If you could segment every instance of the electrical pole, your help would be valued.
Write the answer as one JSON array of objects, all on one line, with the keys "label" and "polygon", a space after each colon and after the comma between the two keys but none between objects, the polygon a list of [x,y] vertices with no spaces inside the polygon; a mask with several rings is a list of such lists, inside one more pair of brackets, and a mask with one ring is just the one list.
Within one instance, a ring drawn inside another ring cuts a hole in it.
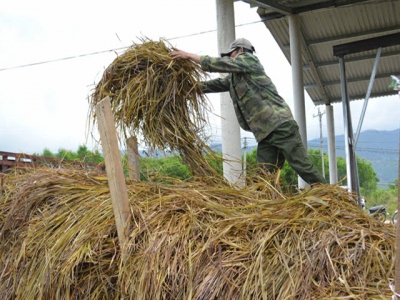
[{"label": "electrical pole", "polygon": [[324,112],[320,113],[320,109],[318,106],[318,113],[317,115],[313,115],[313,117],[319,117],[320,136],[320,150],[321,156],[322,174],[325,179],[324,157],[323,144],[322,126],[322,115],[326,113]]}]

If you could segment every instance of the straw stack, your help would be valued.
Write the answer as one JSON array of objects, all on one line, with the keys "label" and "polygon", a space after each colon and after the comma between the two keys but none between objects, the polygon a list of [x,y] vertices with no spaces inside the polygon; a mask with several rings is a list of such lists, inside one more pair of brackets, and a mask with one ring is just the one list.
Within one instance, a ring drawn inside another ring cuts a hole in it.
[{"label": "straw stack", "polygon": [[207,121],[206,113],[209,109],[206,99],[197,83],[206,77],[200,66],[187,60],[174,60],[168,55],[172,48],[167,41],[163,40],[157,42],[144,38],[140,44],[134,44],[121,55],[116,58],[105,71],[101,80],[96,86],[90,98],[90,120],[96,121],[95,107],[104,97],[109,96],[111,101],[115,124],[123,133],[143,137],[144,144],[152,150],[157,149],[178,152],[194,175],[203,176],[216,175],[214,169],[210,167],[203,155],[205,152],[213,154],[206,143],[205,128]]},{"label": "straw stack", "polygon": [[107,178],[88,174],[83,171],[59,169],[36,169],[5,176],[0,208],[0,281],[1,299],[253,299],[388,299],[391,294],[388,283],[394,276],[395,228],[389,224],[384,224],[365,214],[342,188],[331,186],[317,186],[308,191],[292,196],[284,195],[258,177],[258,184],[240,191],[223,184],[206,183],[200,180],[170,184],[143,182],[127,183],[131,209],[136,221],[130,232],[127,260],[121,261]]}]

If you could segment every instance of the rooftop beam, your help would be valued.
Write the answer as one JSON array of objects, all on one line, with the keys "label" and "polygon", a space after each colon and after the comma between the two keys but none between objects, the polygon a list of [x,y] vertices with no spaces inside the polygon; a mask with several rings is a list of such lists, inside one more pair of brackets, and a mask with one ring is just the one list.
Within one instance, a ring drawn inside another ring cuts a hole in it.
[{"label": "rooftop beam", "polygon": [[280,18],[286,15],[291,14],[298,14],[310,11],[327,8],[344,6],[354,4],[358,4],[364,2],[371,1],[369,0],[338,0],[324,1],[306,5],[299,6],[289,5],[284,5],[280,4],[278,0],[245,0],[247,3],[259,5],[259,7],[264,8],[270,9],[276,11],[273,13],[264,13],[263,15],[267,20]]},{"label": "rooftop beam", "polygon": [[[346,58],[346,63],[356,62],[360,61],[367,60],[375,59],[375,54],[371,54],[367,55],[361,56],[356,57]],[[333,60],[331,61],[317,63],[315,63],[315,65],[317,68],[322,67],[337,66],[338,62],[338,60]],[[400,51],[390,51],[392,52],[388,52],[382,53],[381,57],[389,57],[396,56],[400,55]]]},{"label": "rooftop beam", "polygon": [[[362,77],[358,77],[352,78],[347,80],[348,83],[363,81],[368,81],[370,80],[370,76],[364,76]],[[341,83],[340,80],[337,80],[333,81],[321,82],[322,86],[327,86],[338,85]],[[378,75],[375,76],[375,79],[386,78],[390,78],[391,75],[393,75],[393,72],[389,72],[391,73],[382,73]],[[321,86],[317,83],[311,83],[313,84],[308,84],[304,85],[304,88],[307,89],[311,89],[320,87]]]},{"label": "rooftop beam", "polygon": [[292,14],[292,10],[290,7],[279,4],[279,2],[278,1],[270,0],[252,0],[251,2],[255,3],[262,7],[271,9],[277,12],[285,15]]},{"label": "rooftop beam", "polygon": [[358,4],[364,2],[371,1],[369,0],[333,0],[331,1],[318,2],[314,4],[313,4],[296,7],[292,9],[294,14],[297,14],[310,11],[327,8],[334,7],[347,6],[345,5]]},{"label": "rooftop beam", "polygon": [[370,35],[372,34],[387,33],[391,31],[396,31],[400,30],[400,25],[396,25],[398,26],[394,26],[376,29],[364,31],[362,32],[356,32],[354,33],[335,36],[320,39],[312,40],[308,40],[307,43],[309,45],[314,45],[331,42],[345,39],[361,37]]},{"label": "rooftop beam", "polygon": [[[354,33],[335,36],[333,36],[325,38],[313,40],[307,40],[306,42],[308,46],[313,46],[321,44],[326,43],[334,42],[340,40],[355,38],[367,36],[373,34],[386,33],[395,31],[396,34],[400,29],[400,24],[399,26],[395,26],[377,29]],[[285,51],[290,49],[290,45],[287,44],[282,47]]]},{"label": "rooftop beam", "polygon": [[[397,95],[397,91],[393,90],[389,90],[389,91],[375,93],[371,93],[370,98],[374,98],[386,96],[390,96]],[[353,95],[350,100],[351,101],[357,100],[361,100],[365,98],[365,94],[362,94],[358,95]],[[336,97],[334,98],[330,98],[329,101],[331,104],[334,103],[339,103],[343,100],[342,99],[341,97]],[[320,99],[316,99],[318,100],[313,100],[314,105],[321,105],[325,104],[324,100]]]},{"label": "rooftop beam", "polygon": [[400,33],[394,33],[396,34],[391,34],[374,38],[367,39],[350,43],[333,46],[333,55],[337,57],[343,57],[346,55],[372,50],[382,47],[382,48],[391,46],[400,45]]}]

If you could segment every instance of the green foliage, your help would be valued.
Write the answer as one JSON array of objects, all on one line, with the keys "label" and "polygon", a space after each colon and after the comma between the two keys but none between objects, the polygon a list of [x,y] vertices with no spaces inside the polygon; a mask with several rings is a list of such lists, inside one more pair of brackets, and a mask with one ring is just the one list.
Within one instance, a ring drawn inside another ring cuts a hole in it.
[{"label": "green foliage", "polygon": [[82,160],[83,160],[87,157],[86,156],[91,154],[91,152],[87,149],[86,145],[80,145],[78,148],[77,153],[78,157]]},{"label": "green foliage", "polygon": [[251,153],[246,153],[246,164],[249,165],[256,165],[257,163],[257,148],[254,148]]},{"label": "green foliage", "polygon": [[142,158],[139,163],[141,172],[140,179],[145,181],[150,180],[160,179],[170,177],[179,179],[183,180],[189,178],[191,175],[189,170],[186,165],[183,164],[181,157],[177,155],[165,157],[159,158]]},{"label": "green foliage", "polygon": [[[370,195],[373,191],[377,189],[377,184],[380,180],[375,176],[377,175],[373,168],[371,163],[364,159],[357,156],[356,158],[357,162],[358,172],[359,176],[360,190],[362,194],[366,196]],[[339,181],[341,182],[341,185],[347,185],[347,181],[346,176],[347,176],[346,167],[346,161],[344,157],[339,156],[337,159],[337,168]],[[328,167],[328,173],[329,171],[329,165]]]},{"label": "green foliage", "polygon": [[85,145],[80,145],[77,151],[77,155],[79,159],[79,160],[92,163],[104,163],[104,159],[97,149],[93,152],[89,151]]},{"label": "green foliage", "polygon": [[[190,171],[187,166],[183,163],[182,158],[178,155],[169,156],[160,158],[141,158],[140,162],[141,180],[163,180],[163,178],[175,178],[183,180],[188,179],[192,176]],[[206,159],[212,168],[213,168],[221,175],[223,174],[222,167],[222,155],[217,153],[216,157],[206,156]],[[127,175],[127,168],[125,171]]]},{"label": "green foliage", "polygon": [[49,158],[53,158],[56,156],[47,148],[45,148],[40,156],[46,157]]},{"label": "green foliage", "polygon": [[377,189],[372,192],[366,200],[367,200],[367,208],[377,205],[385,205],[387,206],[387,210],[391,216],[398,208],[398,199],[399,195],[398,186],[398,179],[396,179],[393,185],[389,184],[387,190],[381,190]]},{"label": "green foliage", "polygon": [[216,153],[214,158],[209,155],[205,157],[207,161],[214,170],[216,170],[219,175],[223,176],[223,167],[222,154],[220,153]]},{"label": "green foliage", "polygon": [[391,216],[398,208],[398,192],[391,191],[387,190],[375,189],[377,190],[373,191],[369,197],[366,197],[366,207],[369,208],[373,206],[380,205],[386,205],[387,207],[387,211]]},{"label": "green foliage", "polygon": [[398,194],[399,184],[399,179],[395,179],[394,182],[393,186],[392,184],[388,184],[388,188],[390,191],[394,191],[396,194],[396,190]]},{"label": "green foliage", "polygon": [[78,160],[84,162],[95,163],[99,164],[104,163],[104,159],[100,153],[96,150],[93,152],[89,151],[85,145],[80,145],[78,148],[77,152],[76,152],[62,148],[59,149],[57,153],[52,153],[47,147],[43,150],[42,154],[34,154],[36,155],[48,158],[54,158],[66,160]]},{"label": "green foliage", "polygon": [[346,160],[344,157],[340,156],[338,157],[337,158],[337,169],[338,179],[341,185],[347,185],[347,181],[346,176],[347,176],[346,165]]},{"label": "green foliage", "polygon": [[359,177],[360,182],[360,186],[365,195],[368,195],[373,191],[377,189],[377,184],[380,180],[375,176],[377,175],[373,168],[371,163],[366,160],[362,158],[357,157],[357,162]]},{"label": "green foliage", "polygon": [[65,148],[61,148],[57,151],[59,152],[55,154],[55,157],[59,159],[72,160],[74,160],[78,159],[78,154],[69,150],[63,149]]},{"label": "green foliage", "polygon": [[323,173],[322,164],[322,156],[320,150],[312,149],[308,149],[308,154],[311,161],[314,165],[321,173],[321,174],[325,175],[325,178],[329,178],[329,161],[326,153],[323,153],[324,161],[324,171]]},{"label": "green foliage", "polygon": [[293,186],[297,185],[298,179],[298,175],[288,163],[286,160],[282,169],[281,174],[282,183],[285,185],[289,186]]}]

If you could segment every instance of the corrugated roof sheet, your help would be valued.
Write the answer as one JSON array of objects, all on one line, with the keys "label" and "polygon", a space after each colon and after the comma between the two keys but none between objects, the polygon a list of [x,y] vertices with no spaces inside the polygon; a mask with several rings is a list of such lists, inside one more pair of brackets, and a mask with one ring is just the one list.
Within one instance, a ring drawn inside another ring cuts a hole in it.
[{"label": "corrugated roof sheet", "polygon": [[[303,53],[304,86],[315,105],[332,103],[341,101],[339,58],[334,56],[333,51],[334,46],[400,32],[400,0],[367,1],[343,0],[330,1],[312,0],[283,0],[279,1],[269,0],[246,0],[249,4],[259,7],[258,12],[290,63],[290,44],[288,20],[286,16],[289,13],[297,13],[300,17]],[[344,56],[350,101],[351,100],[363,99],[366,94],[376,56],[377,50],[370,50]],[[389,88],[391,80],[390,75],[400,75],[400,39],[396,45],[383,48],[380,59],[372,91],[370,97],[378,97],[397,93]]]}]

